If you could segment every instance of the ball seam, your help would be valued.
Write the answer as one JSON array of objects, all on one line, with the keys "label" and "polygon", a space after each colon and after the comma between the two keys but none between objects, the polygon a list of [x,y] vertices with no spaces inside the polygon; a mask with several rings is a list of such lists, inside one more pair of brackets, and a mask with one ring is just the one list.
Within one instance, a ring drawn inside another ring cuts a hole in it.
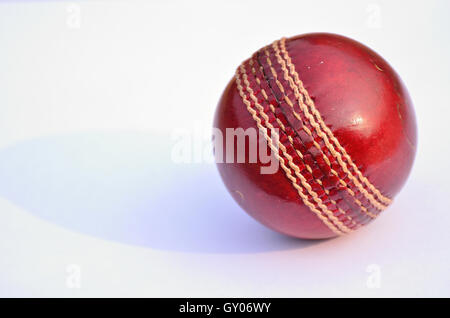
[{"label": "ball seam", "polygon": [[[302,128],[307,134],[313,138],[311,130],[304,124],[306,124],[299,113],[296,112],[294,108],[294,104],[291,100],[286,93],[286,89],[283,85],[278,78],[278,74],[274,67],[268,50],[264,48],[263,51],[265,55],[267,63],[270,69],[273,76],[275,82],[277,86],[283,94],[283,97],[286,103],[291,109],[293,114],[296,119],[303,123]],[[333,168],[328,158],[323,151],[318,143],[313,139],[312,143],[319,152],[326,163],[330,168],[331,173],[337,177],[339,182],[352,197],[361,210],[371,218],[376,218],[377,215],[369,211],[358,198],[356,198],[355,192],[351,189],[349,185],[345,182]],[[379,204],[375,204],[374,206],[381,211],[385,208],[384,206]]]},{"label": "ball seam", "polygon": [[[294,144],[293,139],[287,132],[285,126],[282,122],[277,116],[274,106],[270,103],[267,92],[263,88],[259,79],[256,75],[256,71],[253,62],[252,57],[248,62],[250,68],[255,79],[255,82],[259,85],[259,89],[270,110],[281,129],[285,133],[290,144],[294,150],[297,155],[305,166],[308,171],[312,174],[313,170],[308,163],[304,161],[303,155],[299,149],[298,150]],[[361,225],[356,222],[352,218],[348,213],[342,209],[336,201],[330,198],[330,201],[336,208],[352,225],[351,229],[355,229]],[[329,195],[329,192],[322,184],[321,180],[313,177],[313,180],[318,183],[327,195]],[[262,67],[259,65],[260,69]]]},{"label": "ball seam", "polygon": [[320,113],[317,109],[307,90],[305,88],[302,81],[300,80],[299,75],[294,66],[286,48],[286,39],[282,38],[280,42],[280,47],[287,64],[289,71],[294,78],[294,82],[305,97],[305,104],[310,108],[311,112],[316,118],[320,126],[335,145],[340,152],[336,151],[337,159],[343,163],[343,168],[348,166],[342,160],[341,152],[346,160],[353,169],[362,183],[366,185],[379,200],[386,205],[389,205],[392,201],[391,199],[383,195],[361,172],[348,154],[344,147],[339,142],[339,141],[325,123]]},{"label": "ball seam", "polygon": [[[282,150],[284,157],[280,156],[279,150],[274,147],[271,138],[267,135],[266,128],[272,129],[274,128],[269,121],[267,115],[264,110],[255,97],[247,79],[242,65],[238,68],[236,80],[239,92],[250,113],[257,123],[257,126],[264,131],[264,135],[271,148],[275,153],[280,162],[280,164],[305,204],[334,232],[339,235],[353,231],[338,220],[334,215],[322,202],[315,192],[311,188],[304,178],[299,172],[299,168],[293,163],[292,158],[286,151],[284,145],[278,142],[279,149]],[[245,94],[243,95],[243,88],[240,81],[240,72],[242,77],[246,90],[253,101],[260,114],[264,118],[267,127],[263,126],[260,119],[252,107]],[[285,166],[284,162],[284,158],[288,161],[288,164],[295,174],[300,180],[302,187],[297,182],[297,178],[293,177],[290,169]],[[304,188],[313,198],[315,204],[311,203],[308,197],[303,192]],[[322,211],[322,212],[317,209],[316,204]]]}]

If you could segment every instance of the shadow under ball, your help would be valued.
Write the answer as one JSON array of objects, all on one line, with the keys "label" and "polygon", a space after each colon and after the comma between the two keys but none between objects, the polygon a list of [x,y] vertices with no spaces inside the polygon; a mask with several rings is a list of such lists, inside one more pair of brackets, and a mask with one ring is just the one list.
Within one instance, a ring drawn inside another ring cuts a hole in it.
[{"label": "shadow under ball", "polygon": [[[405,183],[412,166],[416,150],[416,122],[412,102],[406,89],[398,75],[385,60],[369,48],[351,39],[334,34],[312,33],[276,41],[256,52],[239,66],[220,99],[213,124],[223,132],[223,143],[215,143],[215,152],[221,146],[225,159],[227,140],[226,128],[253,128],[267,133],[257,135],[257,139],[246,138],[245,162],[218,163],[217,167],[229,192],[244,210],[261,223],[279,232],[295,237],[311,239],[329,238],[350,233],[371,222],[387,208]],[[257,162],[249,162],[250,143],[254,142],[272,152],[280,167],[274,174],[261,174],[261,167],[268,166],[258,158]],[[236,139],[233,148],[235,160],[238,144]]]}]

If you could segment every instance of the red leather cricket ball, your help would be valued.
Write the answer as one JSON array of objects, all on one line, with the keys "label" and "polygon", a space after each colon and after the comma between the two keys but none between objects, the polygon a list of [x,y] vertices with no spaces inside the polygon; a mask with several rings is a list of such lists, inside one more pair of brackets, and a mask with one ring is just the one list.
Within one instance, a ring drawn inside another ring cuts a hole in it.
[{"label": "red leather cricket ball", "polygon": [[[214,127],[220,131],[222,136],[214,135],[216,157],[219,152],[223,158],[216,158],[219,172],[229,192],[244,210],[261,223],[277,231],[295,237],[313,239],[328,238],[349,233],[370,222],[388,207],[407,179],[415,157],[417,139],[415,115],[410,97],[399,76],[385,60],[371,49],[356,41],[339,35],[323,33],[312,33],[279,40],[259,50],[240,65],[222,95],[215,114]],[[278,169],[272,173],[261,173],[261,168],[270,165],[258,155],[256,160],[250,151],[259,148],[271,153]],[[227,128],[232,132],[242,127],[246,152],[240,160],[224,160],[237,157],[242,149],[235,134],[227,134]],[[251,134],[250,130],[257,130],[256,138]]]}]

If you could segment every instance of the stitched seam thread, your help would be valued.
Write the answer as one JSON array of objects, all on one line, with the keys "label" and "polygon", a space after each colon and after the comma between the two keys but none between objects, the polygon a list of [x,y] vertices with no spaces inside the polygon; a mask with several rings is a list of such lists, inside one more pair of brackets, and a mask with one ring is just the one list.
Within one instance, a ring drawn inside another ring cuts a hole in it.
[{"label": "stitched seam thread", "polygon": [[[287,160],[290,167],[300,179],[303,186],[302,188],[298,183],[296,178],[292,176],[291,170],[285,164],[284,158],[279,155],[278,150],[273,144],[271,139],[267,134],[266,128],[262,123],[256,112],[252,107],[250,102],[244,92],[243,89],[240,78],[240,73],[242,73],[243,82],[249,95],[259,110],[260,114],[264,119],[267,127],[273,130],[273,126],[270,124],[269,120],[262,107],[258,102],[251,89],[242,65],[238,69],[236,75],[236,81],[239,92],[248,110],[257,124],[258,128],[262,130],[270,148],[275,152],[282,168],[285,172],[287,177],[291,180],[292,184],[297,191],[305,205],[309,207],[334,233],[339,235],[353,231],[348,228],[331,213],[321,202],[315,193],[316,198],[312,195],[310,187],[305,181],[302,175],[298,176],[299,168],[293,163],[292,158],[286,151],[285,146],[278,141],[278,145]],[[322,209],[326,216],[323,215],[321,211],[318,210],[314,204],[310,202],[308,196],[303,193],[303,187],[306,189],[315,200],[319,207]],[[333,220],[336,224],[335,226],[329,219]]]},{"label": "stitched seam thread", "polygon": [[[331,169],[331,173],[335,175],[338,179],[340,183],[344,186],[346,190],[354,199],[354,200],[361,209],[366,214],[372,218],[375,218],[377,215],[367,210],[367,209],[356,197],[354,192],[332,167],[330,162],[327,156],[323,152],[319,144],[313,139],[313,144],[316,149],[321,153],[324,160]],[[277,85],[280,90],[283,94],[286,102],[291,108],[295,117],[300,121],[304,122],[303,121],[300,115],[295,111],[293,102],[290,99],[286,94],[284,87],[278,79],[278,75],[275,70],[271,61],[269,52],[265,48],[264,53],[265,53],[267,62],[270,67],[272,74]],[[381,211],[386,208],[385,206],[376,201],[372,204]],[[310,136],[312,137],[312,132],[304,125],[302,125],[302,129]]]},{"label": "stitched seam thread", "polygon": [[[277,122],[283,132],[285,132],[288,139],[293,148],[297,154],[301,159],[307,170],[311,173],[313,172],[312,168],[304,161],[304,157],[302,153],[295,147],[292,137],[287,134],[285,125],[281,121],[277,116],[275,110],[274,106],[269,102],[268,96],[264,88],[261,87],[260,79],[256,75],[256,71],[253,65],[253,59],[250,59],[249,64],[253,74],[256,82],[260,87],[261,94],[262,94]],[[335,200],[331,199],[330,200],[334,206],[335,205],[339,212],[343,214],[347,220],[351,222],[353,226],[359,226],[359,224],[354,221],[347,213],[347,212],[341,209]],[[314,178],[315,181],[323,188],[324,192],[328,195],[329,191],[323,187],[321,180]],[[261,65],[260,68],[261,70]]]},{"label": "stitched seam thread", "polygon": [[[296,85],[305,98],[306,104],[316,118],[319,123],[321,128],[325,131],[326,135],[330,138],[341,153],[335,151],[338,160],[341,165],[346,168],[346,164],[342,160],[341,152],[344,157],[349,164],[354,170],[361,182],[365,184],[376,196],[382,202],[387,205],[391,203],[392,200],[387,197],[383,196],[379,190],[364,176],[352,160],[346,151],[344,147],[340,145],[339,141],[337,139],[325,123],[322,118],[320,113],[315,106],[313,101],[304,87],[303,83],[300,79],[298,74],[295,69],[295,67],[287,51],[285,44],[286,39],[284,38],[280,41],[276,41],[276,43],[280,42],[280,47],[287,64],[290,72],[293,76]],[[273,46],[276,46],[275,42]],[[334,149],[332,145],[330,146]],[[352,175],[353,179],[355,177]]]}]

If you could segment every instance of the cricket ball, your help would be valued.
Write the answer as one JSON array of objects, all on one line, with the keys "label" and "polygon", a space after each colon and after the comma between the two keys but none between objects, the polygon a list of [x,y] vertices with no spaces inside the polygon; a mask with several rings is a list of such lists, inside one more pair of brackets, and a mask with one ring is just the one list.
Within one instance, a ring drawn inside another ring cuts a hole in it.
[{"label": "cricket ball", "polygon": [[223,93],[215,113],[214,128],[215,153],[219,172],[227,188],[233,197],[246,212],[266,226],[290,236],[311,239],[328,238],[350,233],[374,220],[388,207],[407,179],[415,157],[417,139],[415,115],[410,97],[399,76],[383,58],[365,45],[343,36],[324,33],[312,33],[278,40],[259,50],[241,64]]}]

